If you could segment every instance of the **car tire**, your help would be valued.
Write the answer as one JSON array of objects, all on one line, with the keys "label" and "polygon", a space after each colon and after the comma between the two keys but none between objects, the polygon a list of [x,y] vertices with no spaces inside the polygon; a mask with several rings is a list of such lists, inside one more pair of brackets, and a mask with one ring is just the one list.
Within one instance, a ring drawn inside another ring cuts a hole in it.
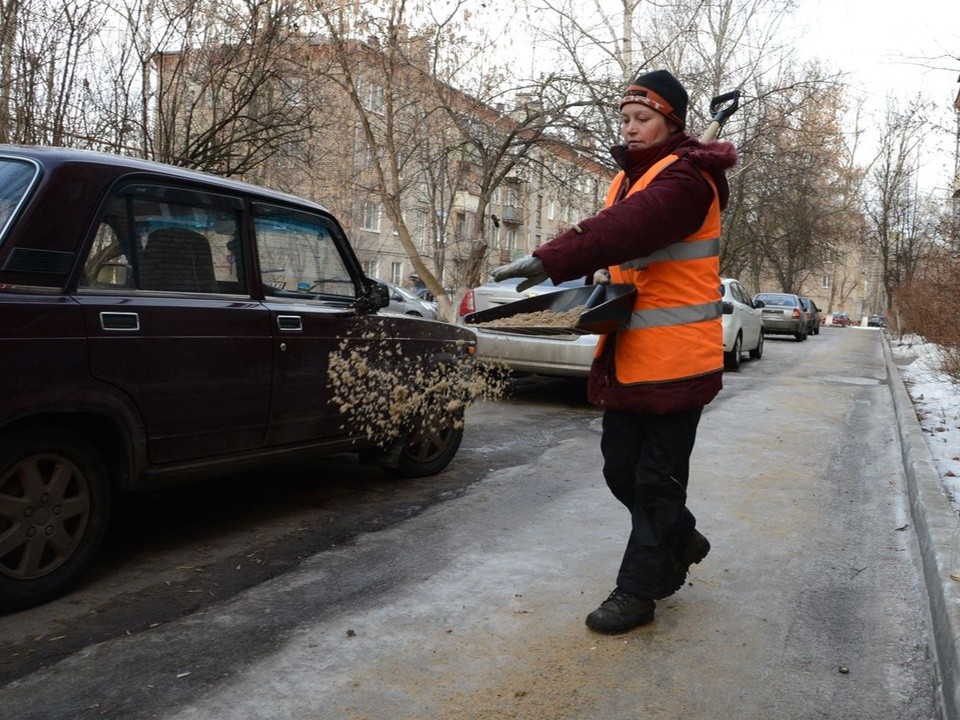
[{"label": "car tire", "polygon": [[444,428],[419,430],[411,434],[400,453],[395,467],[383,466],[389,473],[401,478],[415,478],[433,475],[443,470],[453,459],[461,443],[463,435],[463,420],[461,416],[452,419]]},{"label": "car tire", "polygon": [[800,331],[801,332],[794,333],[794,337],[797,342],[801,342],[806,339],[806,336],[804,332]]},{"label": "car tire", "polygon": [[758,360],[762,358],[763,352],[764,335],[761,330],[758,336],[757,346],[749,351],[749,355],[752,360]]},{"label": "car tire", "polygon": [[65,429],[41,426],[13,432],[0,441],[0,496],[8,501],[0,506],[0,535],[5,538],[4,554],[0,559],[0,612],[9,612],[40,604],[60,594],[90,563],[101,544],[110,514],[111,490],[107,472],[99,453],[81,435]]},{"label": "car tire", "polygon": [[742,354],[742,334],[738,333],[731,351],[724,353],[724,364],[727,369],[735,372],[740,370]]}]

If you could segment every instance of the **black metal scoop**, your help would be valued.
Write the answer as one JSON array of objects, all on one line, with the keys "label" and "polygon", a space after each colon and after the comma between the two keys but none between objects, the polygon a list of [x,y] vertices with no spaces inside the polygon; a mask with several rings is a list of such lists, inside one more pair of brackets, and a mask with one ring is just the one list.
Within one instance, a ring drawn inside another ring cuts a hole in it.
[{"label": "black metal scoop", "polygon": [[630,284],[598,284],[548,293],[507,303],[503,305],[466,315],[463,322],[467,325],[478,325],[537,312],[548,311],[556,313],[564,313],[580,306],[584,308],[574,326],[559,327],[546,325],[536,326],[518,324],[514,326],[500,323],[489,329],[492,331],[536,335],[601,334],[615,332],[628,318],[632,309],[636,288]]}]

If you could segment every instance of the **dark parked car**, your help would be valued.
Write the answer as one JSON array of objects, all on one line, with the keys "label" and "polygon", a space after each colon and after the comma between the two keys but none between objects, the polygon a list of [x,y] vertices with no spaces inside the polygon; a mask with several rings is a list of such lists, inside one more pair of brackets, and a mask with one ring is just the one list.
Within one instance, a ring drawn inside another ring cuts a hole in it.
[{"label": "dark parked car", "polygon": [[808,335],[817,335],[820,333],[821,319],[820,310],[811,298],[800,296],[800,300],[804,310],[807,330]]},{"label": "dark parked car", "polygon": [[370,387],[388,386],[382,373],[393,369],[396,382],[432,371],[468,374],[475,338],[469,331],[443,323],[379,313],[389,303],[385,286],[366,277],[337,220],[319,204],[201,173],[109,155],[60,149],[0,147],[0,577],[0,611],[36,604],[59,593],[82,571],[97,551],[117,492],[144,490],[277,461],[348,451],[363,452],[404,477],[434,474],[451,462],[462,437],[462,410],[425,420],[416,411],[380,439],[351,419],[359,407],[369,413],[381,400],[364,391],[349,396],[357,378],[378,373]]},{"label": "dark parked car", "polygon": [[868,317],[868,327],[875,327],[882,328],[886,327],[886,320],[885,315],[879,314],[875,314]]},{"label": "dark parked car", "polygon": [[797,341],[805,340],[807,336],[807,326],[805,313],[799,295],[785,293],[759,293],[754,298],[755,304],[758,300],[763,303],[762,312],[763,330],[765,334],[786,334],[793,335]]}]

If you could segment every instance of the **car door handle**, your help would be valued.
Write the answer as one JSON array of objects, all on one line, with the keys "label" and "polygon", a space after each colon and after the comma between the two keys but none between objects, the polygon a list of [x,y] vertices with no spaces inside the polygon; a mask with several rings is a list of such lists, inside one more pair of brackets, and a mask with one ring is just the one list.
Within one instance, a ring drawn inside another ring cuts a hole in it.
[{"label": "car door handle", "polygon": [[100,325],[103,330],[128,331],[140,331],[138,314],[130,312],[100,312]]},{"label": "car door handle", "polygon": [[298,332],[302,331],[302,320],[300,316],[278,315],[277,320],[278,326],[281,331],[293,331]]}]

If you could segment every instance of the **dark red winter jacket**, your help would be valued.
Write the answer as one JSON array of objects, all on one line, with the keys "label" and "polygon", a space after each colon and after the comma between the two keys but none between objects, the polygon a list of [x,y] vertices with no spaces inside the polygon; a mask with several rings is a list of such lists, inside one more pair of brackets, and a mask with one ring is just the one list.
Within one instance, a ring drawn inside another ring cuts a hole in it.
[{"label": "dark red winter jacket", "polygon": [[[713,199],[713,190],[700,171],[709,172],[717,187],[721,209],[727,205],[730,190],[724,172],[735,165],[737,156],[734,145],[724,142],[704,144],[683,133],[677,133],[658,145],[637,150],[627,150],[625,146],[616,146],[610,151],[632,185],[655,163],[671,153],[680,158],[660,172],[646,189],[617,202],[538,248],[532,253],[543,262],[545,270],[554,283],[584,276],[590,281],[594,271],[645,256],[685,238],[697,230],[703,222]],[[613,337],[608,339],[604,354],[595,360],[591,369],[588,390],[589,400],[600,407],[660,414],[683,411],[709,403],[722,388],[722,370],[703,376],[670,382],[622,385],[616,379],[613,363]]]}]

